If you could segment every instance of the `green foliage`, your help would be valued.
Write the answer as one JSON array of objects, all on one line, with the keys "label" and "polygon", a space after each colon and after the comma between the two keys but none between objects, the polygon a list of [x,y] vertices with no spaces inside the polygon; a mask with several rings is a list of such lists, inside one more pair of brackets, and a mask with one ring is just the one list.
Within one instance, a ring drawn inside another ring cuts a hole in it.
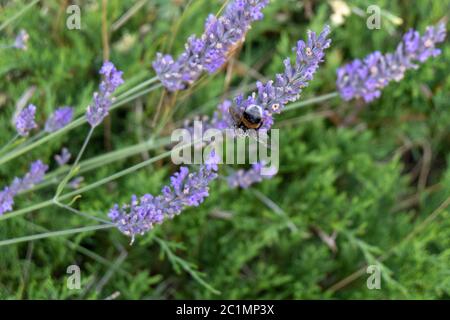
[{"label": "green foliage", "polygon": [[[222,179],[212,184],[208,201],[155,228],[130,246],[129,239],[114,228],[0,247],[0,299],[94,299],[117,298],[134,299],[157,298],[290,299],[332,298],[349,299],[446,299],[450,297],[450,214],[448,210],[450,190],[450,77],[450,47],[446,41],[442,55],[407,73],[405,79],[386,88],[380,99],[365,107],[336,99],[288,112],[277,117],[276,125],[280,130],[281,155],[279,175],[248,190],[231,190]],[[270,78],[282,70],[284,57],[293,55],[291,49],[309,28],[318,31],[330,20],[331,6],[325,1],[274,1],[265,10],[265,19],[254,24],[230,65],[214,75],[205,77],[193,88],[174,97],[162,96],[162,90],[155,91],[112,112],[110,129],[97,128],[83,158],[87,159],[167,135],[186,118],[198,113],[211,115],[218,102],[262,77]],[[65,25],[65,1],[41,0],[39,4],[3,29],[1,45],[9,45],[22,27],[30,34],[28,50],[0,49],[0,146],[15,135],[11,120],[18,100],[28,88],[37,88],[29,101],[38,106],[39,125],[42,129],[46,118],[57,106],[72,105],[82,115],[98,82],[97,72],[103,58],[101,1],[81,1],[82,30],[68,30]],[[190,33],[200,34],[207,14],[219,10],[223,2],[202,0],[186,1],[149,0],[121,26],[109,34],[110,59],[123,71],[129,87],[153,76],[151,62],[157,51],[179,53]],[[413,6],[408,2],[380,0],[376,2],[384,11],[403,18],[403,25],[396,25],[383,17],[381,30],[367,30],[365,18],[354,13],[332,31],[333,43],[315,79],[303,93],[304,99],[335,91],[335,72],[337,67],[354,58],[363,57],[374,50],[393,51],[403,32],[414,26],[422,32],[427,25],[435,24],[450,5],[449,1],[417,1]],[[73,205],[76,209],[105,218],[111,204],[128,202],[132,194],[158,193],[176,167],[167,158],[124,177],[83,194]],[[0,241],[27,235],[89,225],[89,221],[61,208],[50,206],[23,216],[0,221]],[[88,129],[82,126],[0,167],[0,187],[26,172],[29,162],[39,158],[57,168],[52,156],[65,146],[75,155],[81,146]],[[168,150],[157,147],[84,173],[85,184],[94,182]],[[56,184],[17,197],[16,208],[22,208],[52,198]],[[108,1],[108,25],[114,25],[137,1]],[[366,264],[380,264],[382,290],[368,290]],[[67,267],[73,263],[81,267],[81,290],[67,290]],[[0,12],[0,23],[20,11],[27,1],[7,1]],[[363,0],[346,2],[364,10],[368,4]],[[359,270],[359,276],[348,282],[344,279]],[[327,244],[323,237],[334,235],[336,239]],[[277,211],[264,200],[275,202]]]}]

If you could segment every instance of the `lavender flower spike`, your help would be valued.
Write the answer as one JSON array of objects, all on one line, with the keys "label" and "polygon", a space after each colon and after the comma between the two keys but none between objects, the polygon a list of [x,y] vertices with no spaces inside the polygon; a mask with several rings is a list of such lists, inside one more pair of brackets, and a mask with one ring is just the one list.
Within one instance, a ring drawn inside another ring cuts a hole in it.
[{"label": "lavender flower spike", "polygon": [[0,193],[0,215],[1,215],[12,210],[14,203],[14,197],[20,192],[25,191],[31,188],[36,184],[42,181],[47,170],[48,170],[48,166],[43,163],[42,161],[38,160],[31,164],[29,172],[22,178],[15,178],[10,186],[6,186]]},{"label": "lavender flower spike", "polygon": [[122,75],[123,73],[122,71],[118,71],[112,63],[106,60],[103,65],[99,72],[102,76],[103,79],[99,87],[99,92],[95,92],[93,98],[93,102],[87,109],[86,116],[88,121],[92,127],[98,126],[108,114],[112,103],[112,95],[117,88],[123,83]]},{"label": "lavender flower spike", "polygon": [[228,183],[231,188],[235,188],[239,187],[245,189],[256,183],[260,182],[264,179],[270,179],[275,175],[262,175],[261,170],[263,166],[263,163],[254,163],[251,169],[247,170],[240,169],[240,170],[234,172],[230,175],[227,178]]},{"label": "lavender flower spike", "polygon": [[185,45],[185,50],[176,60],[171,56],[158,53],[156,58],[152,65],[163,85],[170,91],[182,90],[197,80],[204,71],[206,71],[211,74],[218,70],[226,61],[233,47],[244,41],[245,35],[250,28],[253,21],[262,19],[263,15],[260,11],[268,4],[268,0],[235,0],[230,2],[224,11],[223,15],[217,18],[213,15],[209,16],[205,24],[205,30],[200,38],[193,35],[190,37]]},{"label": "lavender flower spike", "polygon": [[446,36],[446,31],[444,23],[441,23],[436,26],[429,26],[426,30],[423,36],[412,29],[406,33],[394,53],[390,53],[383,55],[378,51],[369,55],[362,60],[357,59],[337,70],[337,86],[343,99],[348,101],[354,98],[363,98],[366,103],[373,101],[381,95],[381,89],[388,85],[392,81],[400,81],[408,69],[418,69],[417,61],[422,63],[431,57],[435,57],[441,53],[441,50],[436,48],[436,44],[443,42]]},{"label": "lavender flower spike", "polygon": [[13,185],[15,185],[15,188],[19,190],[19,192],[27,190],[31,188],[36,184],[42,181],[47,170],[48,170],[48,166],[44,164],[41,160],[37,160],[31,164],[29,172],[22,178],[19,184],[13,182]]},{"label": "lavender flower spike", "polygon": [[132,243],[136,235],[142,235],[153,228],[155,224],[160,224],[167,218],[172,218],[180,213],[185,207],[196,206],[200,205],[209,194],[208,184],[217,177],[217,168],[218,159],[214,151],[212,151],[209,158],[206,163],[200,166],[199,171],[190,173],[188,167],[183,167],[170,178],[171,182],[169,186],[163,187],[160,195],[154,196],[150,194],[146,194],[140,198],[132,196],[130,203],[120,207],[116,204],[110,211],[108,215],[122,233],[132,238]]},{"label": "lavender flower spike", "polygon": [[264,111],[262,128],[269,130],[273,123],[273,113],[280,113],[287,103],[295,101],[299,99],[302,89],[307,86],[309,81],[312,80],[314,74],[323,60],[325,55],[324,50],[330,46],[331,41],[328,37],[330,30],[329,26],[325,26],[323,30],[318,36],[313,31],[308,31],[308,39],[306,43],[302,40],[298,41],[297,46],[293,49],[296,53],[295,65],[291,65],[291,60],[288,58],[284,60],[285,69],[284,73],[276,75],[275,81],[269,81],[266,83],[257,82],[257,92],[253,92],[251,95],[244,99],[243,95],[236,96],[234,102],[226,101],[221,104],[213,120],[214,125],[219,128],[233,127],[234,122],[229,112],[229,108],[233,107],[233,103],[235,107],[242,112],[250,105],[258,105],[262,107]]},{"label": "lavender flower spike", "polygon": [[54,132],[61,129],[67,125],[72,121],[74,113],[72,107],[66,107],[68,106],[59,108],[50,116],[45,125],[45,131],[49,133]]},{"label": "lavender flower spike", "polygon": [[36,106],[29,104],[29,105],[20,111],[15,120],[15,126],[18,134],[23,137],[28,136],[29,132],[33,129],[37,127],[35,120]]}]

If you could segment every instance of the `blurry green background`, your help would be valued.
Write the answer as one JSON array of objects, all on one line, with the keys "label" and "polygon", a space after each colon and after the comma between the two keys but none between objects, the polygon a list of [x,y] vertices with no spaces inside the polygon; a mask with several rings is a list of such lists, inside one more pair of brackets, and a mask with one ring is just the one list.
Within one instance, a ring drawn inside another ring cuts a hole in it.
[{"label": "blurry green background", "polygon": [[[280,129],[281,158],[279,175],[247,190],[230,190],[225,181],[217,180],[212,184],[209,198],[199,207],[186,210],[178,217],[159,226],[130,246],[129,239],[114,229],[46,239],[0,247],[0,299],[104,299],[111,296],[120,299],[219,298],[263,299],[362,298],[387,299],[408,298],[445,299],[450,297],[450,214],[448,209],[450,192],[450,47],[448,41],[441,46],[442,55],[425,63],[416,71],[409,71],[402,82],[389,84],[379,99],[357,112],[358,102],[344,102],[338,98],[285,113],[277,118],[276,127]],[[37,106],[40,128],[56,106],[71,105],[82,115],[99,83],[98,70],[109,47],[109,57],[123,73],[128,84],[136,84],[154,75],[151,63],[157,51],[178,55],[190,33],[201,34],[206,15],[220,11],[223,1],[194,0],[107,1],[106,24],[109,31],[108,46],[102,42],[102,1],[67,1],[43,0],[2,31],[1,45],[9,45],[21,28],[29,32],[28,50],[1,49],[0,57],[0,146],[15,136],[11,121],[17,100],[31,87],[37,88],[29,101]],[[338,26],[331,21],[333,10],[328,1],[275,0],[264,10],[265,18],[253,24],[244,44],[225,69],[213,76],[204,77],[194,88],[175,97],[162,96],[162,90],[155,91],[114,111],[106,124],[98,128],[83,158],[87,159],[168,134],[185,119],[197,114],[212,114],[218,102],[259,79],[269,79],[283,70],[282,61],[299,39],[305,39],[308,28],[319,32],[326,23],[332,25],[332,47],[326,51],[326,60],[302,95],[306,99],[335,91],[335,70],[341,65],[376,50],[393,52],[403,33],[413,26],[422,33],[427,25],[436,24],[450,10],[450,1],[403,0],[345,1],[355,11]],[[83,195],[74,206],[83,211],[106,213],[115,202],[127,203],[132,194],[157,193],[177,168],[167,159]],[[0,222],[0,240],[88,225],[89,221],[58,208],[52,207]],[[26,171],[30,162],[38,158],[56,168],[53,157],[64,145],[76,155],[88,130],[83,126],[0,167],[0,188]],[[91,183],[165,151],[160,147],[85,173],[85,183]],[[54,185],[16,198],[16,209],[52,198]],[[383,8],[381,30],[368,30],[363,13],[373,3]],[[81,9],[81,30],[67,30],[66,25],[66,6],[77,3]],[[366,264],[381,264],[381,290],[368,290]],[[1,23],[21,10],[29,1],[1,1],[0,16]],[[80,265],[82,290],[69,290],[66,285],[68,265]]]}]

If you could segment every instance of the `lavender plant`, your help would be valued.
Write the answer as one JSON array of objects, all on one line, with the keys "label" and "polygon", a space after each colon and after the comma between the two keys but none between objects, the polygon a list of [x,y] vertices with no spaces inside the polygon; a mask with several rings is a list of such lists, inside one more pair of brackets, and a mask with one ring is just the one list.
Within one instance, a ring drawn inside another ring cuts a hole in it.
[{"label": "lavender plant", "polygon": [[70,170],[67,174],[61,181],[58,186],[54,196],[53,201],[56,205],[63,206],[59,201],[59,198],[65,187],[73,177],[78,169],[78,164],[89,142],[94,130],[104,119],[109,113],[113,98],[112,95],[123,82],[122,75],[122,71],[117,70],[113,63],[109,61],[105,61],[102,66],[99,72],[102,77],[102,80],[99,86],[99,92],[95,92],[93,96],[93,103],[87,107],[86,116],[88,122],[91,126],[90,130],[84,141],[84,142]]},{"label": "lavender plant", "polygon": [[357,59],[337,70],[337,79],[336,84],[343,99],[347,101],[356,98],[363,98],[366,103],[370,102],[380,97],[383,88],[393,81],[397,82],[403,79],[405,72],[410,69],[416,69],[419,67],[417,63],[422,63],[432,57],[438,56],[442,51],[435,46],[444,41],[446,34],[445,23],[441,23],[436,26],[429,26],[422,36],[416,31],[412,29],[405,34],[394,53],[388,53],[384,55],[378,51],[373,52],[362,60]]},{"label": "lavender plant", "polygon": [[[167,186],[162,189],[162,195],[155,197],[151,195],[145,195],[139,199],[133,195],[131,203],[121,207],[117,204],[111,209],[109,216],[116,225],[120,231],[134,239],[135,235],[142,234],[152,229],[154,225],[162,223],[166,216],[171,218],[181,212],[184,206],[198,206],[208,194],[208,184],[217,177],[216,173],[218,160],[214,152],[210,156],[209,162],[201,166],[198,172],[190,174],[188,168],[182,167],[171,179],[171,187]],[[267,84],[257,83],[258,95],[254,93],[248,97],[245,104],[242,94],[235,99],[236,106],[243,108],[251,104],[260,104],[266,111],[265,127],[270,127],[273,123],[272,112],[279,112],[286,103],[298,99],[301,91],[312,78],[324,56],[324,50],[329,47],[331,41],[327,37],[329,33],[329,28],[327,25],[318,37],[314,32],[308,32],[308,42],[299,41],[295,49],[297,57],[295,67],[291,66],[290,59],[285,60],[286,72],[277,75],[275,85],[271,80]],[[261,170],[262,163],[256,163],[251,170],[246,172],[242,170],[238,171],[227,179],[231,186],[240,186],[245,188],[256,182],[262,181]],[[213,125],[220,130],[233,125],[227,109],[232,106],[230,101],[218,105],[222,116],[222,120],[213,119]],[[225,119],[230,120],[224,124]],[[273,106],[278,103],[278,107]]]},{"label": "lavender plant", "polygon": [[[220,104],[212,120],[212,126],[218,129],[223,129],[233,127],[234,121],[230,113],[230,108],[235,106],[242,111],[251,105],[258,105],[264,108],[263,128],[269,130],[272,126],[274,121],[273,116],[274,113],[280,113],[288,102],[292,102],[299,99],[303,88],[307,86],[309,81],[313,79],[314,74],[318,68],[320,62],[322,62],[324,57],[324,50],[330,46],[331,40],[327,38],[330,32],[329,26],[325,26],[323,30],[318,36],[313,31],[308,31],[308,38],[306,44],[303,40],[298,40],[297,47],[292,49],[296,54],[295,64],[293,67],[289,58],[284,59],[285,71],[281,74],[277,74],[275,82],[271,80],[264,84],[261,82],[257,82],[258,91],[254,92],[245,99],[241,93],[233,102],[227,100]],[[261,163],[257,163],[248,171],[241,169],[227,177],[230,186],[246,188],[255,183],[273,177],[273,175],[261,176]]]},{"label": "lavender plant", "polygon": [[244,41],[246,32],[250,29],[252,22],[263,18],[262,9],[268,4],[269,0],[234,0],[229,3],[225,9],[223,15],[217,18],[213,15],[209,16],[205,23],[205,30],[200,39],[194,35],[190,36],[185,46],[185,50],[176,60],[170,55],[165,55],[158,53],[156,58],[153,63],[153,67],[163,85],[170,91],[182,90],[197,80],[203,72],[207,72],[211,74],[218,70],[226,61],[229,54],[233,47]]},{"label": "lavender plant", "polygon": [[[56,169],[49,184],[61,181],[53,198],[13,212],[14,217],[56,204],[61,205],[60,200],[75,201],[78,196],[147,166],[168,156],[169,152],[163,153],[89,184],[79,189],[82,176],[70,181],[80,169],[91,170],[150,149],[156,149],[169,143],[154,140],[159,131],[152,131],[151,140],[141,142],[137,145],[103,154],[78,164],[93,132],[115,106],[127,103],[151,90],[140,90],[156,80],[150,79],[118,95],[117,88],[123,83],[122,72],[117,70],[112,63],[106,62],[100,70],[103,79],[85,115],[73,121],[73,109],[66,107],[58,109],[47,121],[42,134],[48,134],[43,140],[34,137],[5,157],[0,156],[0,165],[86,122],[90,123],[90,130],[72,166],[65,166],[71,159],[71,153],[64,147],[54,158],[60,167]],[[268,1],[237,0],[230,3],[221,17],[210,16],[206,22],[203,37],[189,37],[185,52],[176,60],[169,56],[158,55],[153,65],[159,79],[169,91],[184,90],[203,74],[216,72],[225,62],[230,52],[243,41],[252,22],[262,18],[261,11]],[[133,242],[138,235],[144,234],[165,221],[173,218],[187,208],[200,206],[210,194],[209,185],[218,175],[218,160],[213,152],[207,162],[195,171],[182,166],[170,179],[170,184],[162,188],[160,195],[132,196],[130,202],[123,205],[115,204],[107,213],[113,223],[67,230],[64,234],[98,230],[115,226]],[[299,41],[294,49],[296,56],[295,63],[286,58],[284,72],[277,75],[273,81],[256,83],[257,90],[249,95],[240,94],[233,100],[226,100],[219,105],[210,126],[219,129],[225,129],[234,126],[230,113],[230,107],[244,110],[251,105],[261,106],[264,110],[264,129],[270,129],[274,123],[274,115],[294,106],[301,106],[320,101],[321,97],[316,97],[298,104],[287,104],[298,100],[302,91],[313,77],[324,56],[324,51],[330,44],[328,26],[318,35],[309,31],[307,42]],[[346,90],[339,88],[342,97],[347,94],[348,99],[362,97],[367,103],[378,97],[382,88],[392,81],[399,81],[408,69],[418,68],[415,65],[439,54],[436,44],[443,41],[446,33],[437,27],[431,27],[423,36],[411,31],[403,38],[402,47],[390,56],[377,52],[364,59],[347,74],[347,67],[337,85],[347,85]],[[41,181],[49,167],[37,160],[23,178],[16,178],[0,192],[0,214],[12,211],[15,195],[28,190]],[[270,221],[269,228],[258,226],[257,230],[270,229],[261,235],[262,244],[258,243],[244,259],[240,259],[238,249],[222,271],[231,269],[238,270],[262,248],[273,241],[285,224]],[[261,174],[262,163],[256,163],[248,170],[239,169],[225,179],[231,188],[246,188],[271,177]],[[36,127],[35,108],[21,116],[17,129],[25,137]],[[333,220],[337,215],[340,221],[350,221],[358,227],[350,215],[341,220],[339,204],[347,201],[347,195],[343,194],[339,201],[323,202],[333,211]],[[333,195],[334,167],[329,176],[323,178],[315,188],[320,191],[329,186]],[[16,239],[17,242],[0,240],[0,245],[45,238],[46,233]],[[365,203],[351,202],[355,212],[368,211],[366,203],[373,203],[364,199]],[[279,265],[267,270],[264,265],[255,272],[255,279],[261,273],[276,274]],[[154,240],[160,244],[166,255],[171,255],[170,248],[165,241],[154,236]],[[278,286],[291,279],[275,277]],[[305,235],[302,229],[297,235],[303,246]],[[61,194],[65,185],[76,190],[65,194]],[[336,239],[337,232],[327,238],[321,232],[320,239]],[[383,180],[373,179],[369,184],[376,185]],[[80,212],[66,205],[61,206],[73,212]],[[317,194],[311,194],[311,202],[316,202]],[[365,256],[371,256],[371,252],[367,255],[362,241],[361,247]],[[313,216],[301,219],[310,222],[315,220]],[[266,206],[276,212],[273,202]],[[286,247],[290,245],[295,237],[289,237]],[[337,147],[324,156],[329,158]],[[317,252],[317,243],[310,247]],[[339,179],[347,173],[338,172]],[[3,214],[0,221],[10,218]],[[292,230],[299,231],[292,222]],[[245,260],[236,265],[234,260]],[[346,77],[353,77],[349,84]],[[337,95],[327,94],[327,98]],[[337,225],[332,219],[332,227]],[[297,260],[304,260],[302,255]],[[255,232],[252,237],[260,235]],[[189,266],[182,268],[189,270]]]},{"label": "lavender plant", "polygon": [[130,203],[126,204],[121,207],[117,204],[111,209],[108,215],[122,233],[131,237],[133,243],[136,235],[142,235],[153,228],[154,225],[160,224],[167,218],[171,219],[175,216],[181,213],[184,208],[194,206],[199,206],[209,194],[209,183],[217,177],[218,164],[219,160],[213,149],[210,155],[200,167],[197,172],[190,172],[187,167],[183,167],[170,178],[171,184],[162,188],[161,195],[155,196],[150,194],[146,194],[138,199],[134,194]]},{"label": "lavender plant", "polygon": [[249,105],[257,105],[262,107],[264,111],[263,118],[263,128],[269,130],[273,124],[273,113],[280,113],[288,102],[292,102],[298,100],[302,91],[312,79],[324,57],[324,50],[330,46],[331,41],[328,37],[330,30],[329,26],[325,26],[322,32],[317,36],[315,32],[308,31],[308,38],[306,43],[302,40],[298,41],[297,46],[292,50],[297,53],[294,66],[289,58],[284,59],[285,71],[281,74],[277,74],[274,81],[270,80],[267,83],[257,82],[257,92],[254,92],[245,98],[242,94],[238,95],[233,102],[226,101],[219,105],[218,110],[213,119],[214,126],[219,129],[233,127],[234,122],[230,114],[229,109],[234,106],[243,112]]}]

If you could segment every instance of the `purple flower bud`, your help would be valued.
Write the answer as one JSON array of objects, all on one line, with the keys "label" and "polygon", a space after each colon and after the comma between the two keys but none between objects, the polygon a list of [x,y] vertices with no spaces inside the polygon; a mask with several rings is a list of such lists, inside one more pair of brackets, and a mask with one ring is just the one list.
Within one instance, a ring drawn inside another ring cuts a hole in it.
[{"label": "purple flower bud", "polygon": [[103,65],[99,72],[102,76],[103,79],[99,86],[99,92],[95,92],[93,96],[93,101],[91,105],[87,108],[86,116],[88,121],[92,127],[98,126],[108,114],[110,107],[112,103],[112,95],[119,85],[120,86],[123,82],[122,75],[122,71],[118,71],[112,63],[106,60]]},{"label": "purple flower bud", "polygon": [[55,155],[55,157],[54,157],[59,166],[62,166],[68,163],[71,158],[71,154],[67,148],[63,148],[60,155]]},{"label": "purple flower bud", "polygon": [[48,166],[41,161],[37,160],[31,164],[29,172],[22,178],[14,178],[14,179],[10,186],[6,186],[0,193],[0,215],[1,215],[12,210],[14,203],[14,197],[20,192],[25,191],[31,188],[36,184],[42,181],[47,170],[48,170]]},{"label": "purple flower bud", "polygon": [[20,111],[15,120],[15,123],[16,129],[19,135],[24,137],[28,135],[31,130],[37,127],[35,120],[36,106],[29,104],[29,105]]},{"label": "purple flower bud", "polygon": [[5,187],[3,191],[0,191],[0,215],[2,215],[6,212],[12,211],[12,210],[14,203],[14,198],[15,194],[9,187]]},{"label": "purple flower bud", "polygon": [[436,49],[436,44],[444,41],[446,34],[445,24],[441,23],[436,26],[429,26],[422,37],[417,31],[411,29],[405,34],[402,41],[397,47],[396,52],[383,55],[377,51],[369,55],[362,60],[357,59],[345,65],[337,70],[337,86],[343,99],[347,101],[356,98],[363,98],[366,103],[373,101],[381,95],[381,91],[389,82],[394,81],[398,82],[403,78],[406,71],[410,69],[418,69],[417,62],[423,62],[431,57],[435,57],[441,53],[440,49]]},{"label": "purple flower bud", "polygon": [[110,210],[108,215],[112,221],[116,224],[119,230],[126,235],[132,237],[132,242],[136,235],[144,233],[152,229],[154,225],[162,223],[167,218],[172,218],[176,215],[180,214],[185,207],[194,206],[199,206],[209,194],[208,184],[217,177],[217,168],[218,158],[213,150],[205,164],[201,165],[198,171],[190,173],[188,167],[183,167],[170,178],[171,182],[169,186],[164,186],[160,195],[156,196],[147,194],[138,199],[136,196],[132,196],[130,203],[121,207],[117,204]]},{"label": "purple flower bud", "polygon": [[218,18],[210,14],[205,23],[205,30],[201,37],[191,36],[188,40],[185,46],[185,51],[175,60],[169,55],[163,55],[159,52],[156,58],[152,65],[163,85],[170,91],[182,90],[197,80],[204,71],[206,71],[211,74],[218,70],[226,61],[234,46],[244,41],[245,35],[253,21],[260,20],[263,16],[261,12],[264,7],[268,4],[268,0],[236,0],[229,3],[224,11],[223,15]]},{"label": "purple flower bud", "polygon": [[62,107],[60,108],[59,108],[50,116],[45,125],[45,131],[50,133],[61,129],[71,122],[73,117],[73,108],[69,107]]}]

